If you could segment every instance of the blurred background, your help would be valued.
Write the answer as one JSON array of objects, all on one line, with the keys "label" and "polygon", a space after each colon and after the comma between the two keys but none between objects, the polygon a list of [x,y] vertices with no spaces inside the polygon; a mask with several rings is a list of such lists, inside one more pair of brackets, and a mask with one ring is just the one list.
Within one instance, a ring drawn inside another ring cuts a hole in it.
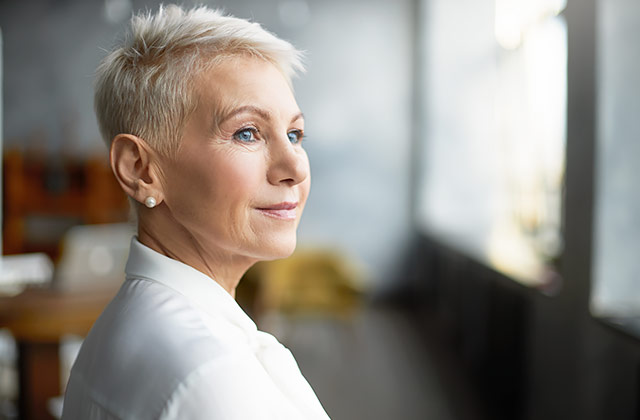
[{"label": "blurred background", "polygon": [[[634,168],[640,160],[640,48],[640,3],[632,0],[227,0],[199,2],[259,23],[306,52],[307,73],[294,82],[298,102],[305,115],[306,148],[312,165],[312,191],[299,232],[299,250],[289,259],[252,267],[238,291],[238,301],[262,328],[273,333],[291,350],[332,419],[639,419],[640,413],[640,193]],[[98,63],[123,30],[133,11],[157,8],[157,0],[0,0],[0,143],[2,147],[2,263],[0,267],[0,419],[55,418],[71,364],[88,329],[123,280],[122,272],[132,231],[127,200],[113,179],[92,109],[93,73]]]}]

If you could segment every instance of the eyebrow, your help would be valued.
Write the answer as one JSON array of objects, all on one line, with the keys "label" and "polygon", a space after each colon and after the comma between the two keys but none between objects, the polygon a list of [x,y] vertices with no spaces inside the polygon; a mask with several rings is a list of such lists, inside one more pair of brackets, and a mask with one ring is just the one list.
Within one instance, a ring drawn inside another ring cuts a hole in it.
[{"label": "eyebrow", "polygon": [[[258,115],[262,118],[266,120],[272,120],[272,113],[268,111],[258,107],[251,105],[244,105],[246,106],[241,106],[231,111],[222,117],[217,123],[220,124],[239,114],[244,113],[253,113]],[[305,118],[302,112],[296,113],[291,120],[291,123],[301,118]]]}]

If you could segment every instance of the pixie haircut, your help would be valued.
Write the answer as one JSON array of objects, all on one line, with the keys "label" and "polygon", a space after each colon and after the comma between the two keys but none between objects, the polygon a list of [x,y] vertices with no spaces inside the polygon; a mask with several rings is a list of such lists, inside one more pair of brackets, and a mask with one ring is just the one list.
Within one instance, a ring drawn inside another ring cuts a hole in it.
[{"label": "pixie haircut", "polygon": [[224,16],[221,12],[204,7],[198,7],[188,10],[175,5],[160,6],[157,13],[141,13],[132,17],[130,31],[124,40],[105,57],[97,69],[94,104],[101,135],[108,146],[117,134],[131,134],[142,138],[155,150],[168,155],[177,152],[186,120],[195,109],[198,98],[193,86],[196,78],[200,73],[223,60],[244,55],[261,58],[275,65],[284,75],[290,86],[293,74],[304,70],[301,60],[301,53],[288,42],[278,38],[255,23],[230,16]]}]

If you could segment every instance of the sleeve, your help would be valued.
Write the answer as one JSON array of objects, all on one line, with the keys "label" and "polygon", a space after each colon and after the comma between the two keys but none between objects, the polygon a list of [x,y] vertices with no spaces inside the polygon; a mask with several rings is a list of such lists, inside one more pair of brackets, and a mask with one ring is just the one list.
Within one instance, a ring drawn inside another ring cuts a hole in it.
[{"label": "sleeve", "polygon": [[283,396],[256,360],[252,358],[228,357],[213,361],[201,366],[187,376],[185,380],[179,384],[169,399],[160,417],[161,420],[267,420],[298,419],[305,418]]}]

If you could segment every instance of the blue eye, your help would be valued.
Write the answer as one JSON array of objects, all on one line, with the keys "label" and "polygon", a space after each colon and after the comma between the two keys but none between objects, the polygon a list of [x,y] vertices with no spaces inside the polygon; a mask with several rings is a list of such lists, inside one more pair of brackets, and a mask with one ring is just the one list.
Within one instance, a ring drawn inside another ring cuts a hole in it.
[{"label": "blue eye", "polygon": [[234,133],[233,138],[241,142],[250,143],[256,141],[255,134],[257,130],[253,128],[244,128]]},{"label": "blue eye", "polygon": [[303,132],[300,130],[293,130],[287,133],[289,140],[292,144],[297,144],[301,142],[303,138]]}]

